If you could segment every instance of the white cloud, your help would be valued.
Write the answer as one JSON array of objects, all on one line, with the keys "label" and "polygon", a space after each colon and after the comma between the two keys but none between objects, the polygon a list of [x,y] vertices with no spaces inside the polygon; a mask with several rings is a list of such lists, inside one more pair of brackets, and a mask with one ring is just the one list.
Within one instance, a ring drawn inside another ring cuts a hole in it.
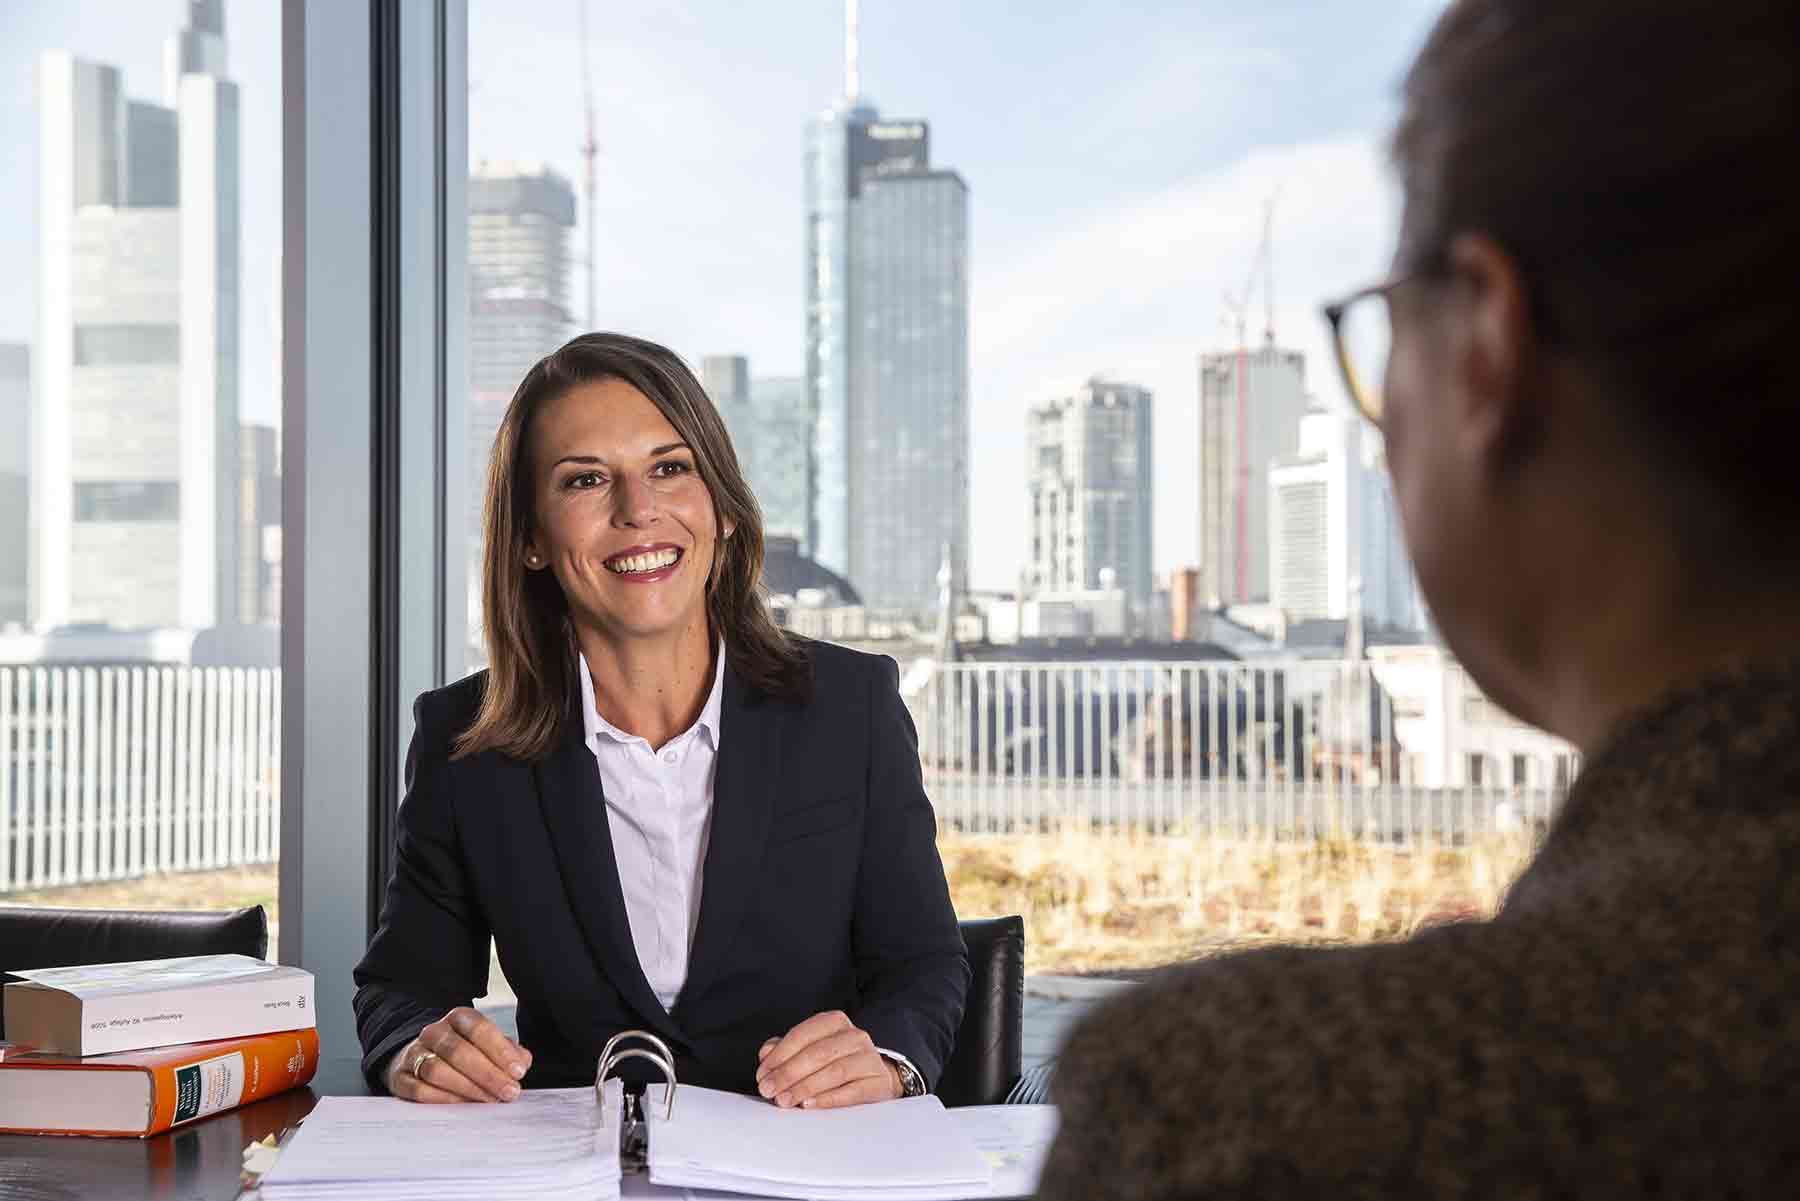
[{"label": "white cloud", "polygon": [[[973,554],[977,587],[1004,587],[1016,580],[1026,541],[1023,414],[1028,404],[1068,391],[1092,373],[1106,373],[1151,387],[1157,396],[1156,562],[1159,570],[1193,561],[1196,551],[1197,355],[1231,346],[1236,335],[1225,327],[1223,296],[1242,287],[1259,238],[1263,200],[1279,187],[1274,229],[1277,340],[1306,352],[1309,387],[1326,402],[1343,403],[1317,307],[1324,299],[1382,274],[1391,250],[1397,208],[1375,139],[1354,137],[1262,149],[1068,230],[1005,261],[989,265],[981,260],[982,231],[973,230],[975,269],[972,300]],[[1250,325],[1253,342],[1261,339],[1263,300],[1259,289]]]}]

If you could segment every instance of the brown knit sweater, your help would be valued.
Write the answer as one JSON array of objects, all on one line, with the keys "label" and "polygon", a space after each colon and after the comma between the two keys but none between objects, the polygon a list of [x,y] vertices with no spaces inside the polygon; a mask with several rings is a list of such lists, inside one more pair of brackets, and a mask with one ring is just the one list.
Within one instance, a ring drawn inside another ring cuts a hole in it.
[{"label": "brown knit sweater", "polygon": [[1404,943],[1341,949],[1272,949],[1178,967],[1097,1009],[1071,1035],[1052,1085],[1065,1122],[1040,1186],[1042,1198],[1582,1198],[1800,1198],[1800,666],[1718,679],[1670,699],[1633,721],[1588,763],[1540,852],[1493,921],[1434,928]]}]

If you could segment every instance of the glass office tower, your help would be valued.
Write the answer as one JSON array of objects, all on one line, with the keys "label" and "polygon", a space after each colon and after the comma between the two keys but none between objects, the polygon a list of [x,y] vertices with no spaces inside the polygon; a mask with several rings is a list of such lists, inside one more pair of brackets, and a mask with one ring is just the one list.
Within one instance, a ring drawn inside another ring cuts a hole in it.
[{"label": "glass office tower", "polygon": [[937,572],[948,547],[955,579],[966,579],[968,508],[967,187],[955,172],[930,168],[928,125],[922,121],[882,121],[873,105],[853,96],[823,113],[806,131],[806,389],[814,420],[812,509],[807,540],[818,563],[846,576],[871,608],[922,612],[934,606]]}]

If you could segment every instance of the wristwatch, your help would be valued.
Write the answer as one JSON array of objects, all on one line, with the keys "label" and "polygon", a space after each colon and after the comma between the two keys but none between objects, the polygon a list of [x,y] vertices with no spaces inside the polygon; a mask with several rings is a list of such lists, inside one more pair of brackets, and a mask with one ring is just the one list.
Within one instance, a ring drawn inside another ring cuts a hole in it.
[{"label": "wristwatch", "polygon": [[916,1068],[907,1057],[899,1053],[877,1048],[879,1054],[894,1066],[900,1077],[903,1098],[923,1096],[928,1091],[921,1073]]}]

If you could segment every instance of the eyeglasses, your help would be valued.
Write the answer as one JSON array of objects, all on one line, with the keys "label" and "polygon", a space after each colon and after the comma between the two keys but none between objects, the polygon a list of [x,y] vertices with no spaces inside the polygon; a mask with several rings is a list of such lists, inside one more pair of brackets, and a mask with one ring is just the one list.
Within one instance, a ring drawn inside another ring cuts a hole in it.
[{"label": "eyeglasses", "polygon": [[1384,414],[1384,383],[1392,340],[1391,294],[1399,287],[1427,275],[1437,274],[1442,267],[1438,256],[1431,256],[1418,268],[1404,272],[1324,306],[1322,311],[1331,329],[1335,354],[1349,397],[1366,420],[1379,427]]},{"label": "eyeglasses", "polygon": [[1323,307],[1323,313],[1332,331],[1334,353],[1349,397],[1363,417],[1376,426],[1381,425],[1384,409],[1384,382],[1392,338],[1390,295],[1409,276],[1390,280],[1360,290]]}]

